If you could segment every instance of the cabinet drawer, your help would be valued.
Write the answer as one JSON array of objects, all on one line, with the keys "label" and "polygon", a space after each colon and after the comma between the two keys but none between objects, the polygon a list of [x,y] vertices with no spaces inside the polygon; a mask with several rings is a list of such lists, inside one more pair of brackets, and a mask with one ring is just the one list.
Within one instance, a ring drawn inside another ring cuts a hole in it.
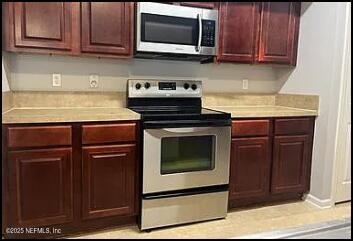
[{"label": "cabinet drawer", "polygon": [[235,137],[257,136],[267,136],[269,133],[269,120],[236,120],[232,121],[232,136]]},{"label": "cabinet drawer", "polygon": [[119,142],[136,141],[136,123],[127,123],[125,124],[115,124],[93,125],[82,125],[82,144],[91,144],[108,143]]},{"label": "cabinet drawer", "polygon": [[71,126],[34,126],[30,127],[8,127],[8,145],[10,148],[29,147],[40,147],[68,145],[71,145]]},{"label": "cabinet drawer", "polygon": [[306,134],[311,132],[313,127],[313,123],[314,123],[312,118],[297,118],[293,119],[276,119],[275,122],[275,135],[281,135],[300,134]]}]

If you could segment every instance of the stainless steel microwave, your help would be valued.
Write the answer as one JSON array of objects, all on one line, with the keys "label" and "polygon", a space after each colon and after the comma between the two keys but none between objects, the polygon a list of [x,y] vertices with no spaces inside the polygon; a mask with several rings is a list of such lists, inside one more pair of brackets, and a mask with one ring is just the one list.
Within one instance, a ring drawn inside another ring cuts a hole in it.
[{"label": "stainless steel microwave", "polygon": [[162,53],[182,55],[189,55],[212,56],[217,55],[218,14],[218,10],[212,10],[199,8],[179,6],[174,5],[150,2],[138,2],[137,6],[136,25],[136,53]]}]

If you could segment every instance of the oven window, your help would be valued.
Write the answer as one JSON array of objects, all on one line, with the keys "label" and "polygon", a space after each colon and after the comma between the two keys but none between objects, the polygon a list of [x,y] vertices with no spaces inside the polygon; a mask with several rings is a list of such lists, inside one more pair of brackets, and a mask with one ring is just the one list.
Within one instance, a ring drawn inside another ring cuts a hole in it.
[{"label": "oven window", "polygon": [[208,135],[210,136],[198,136],[176,137],[168,137],[162,138],[161,143],[161,174],[168,174],[186,172],[199,171],[210,170],[214,169],[215,141],[215,136]]},{"label": "oven window", "polygon": [[141,13],[141,41],[147,42],[164,43],[175,44],[188,45],[192,45],[197,46],[199,27],[196,17],[195,19],[187,18],[164,16],[160,15]]}]

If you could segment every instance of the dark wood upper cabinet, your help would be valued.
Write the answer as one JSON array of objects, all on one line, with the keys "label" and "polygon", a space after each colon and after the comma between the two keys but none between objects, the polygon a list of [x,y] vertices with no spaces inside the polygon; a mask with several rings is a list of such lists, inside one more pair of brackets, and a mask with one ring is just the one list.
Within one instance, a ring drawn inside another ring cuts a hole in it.
[{"label": "dark wood upper cabinet", "polygon": [[274,63],[296,65],[298,42],[299,23],[300,15],[300,2],[262,2],[261,21],[261,26],[259,48],[259,56],[258,61],[265,63]]},{"label": "dark wood upper cabinet", "polygon": [[49,50],[69,52],[73,50],[73,27],[72,23],[73,17],[73,3],[67,2],[17,2],[13,3],[7,3],[3,6],[6,10],[4,14],[6,16],[4,20],[7,21],[8,25],[4,26],[8,36],[6,36],[7,46],[10,50],[16,48],[44,49]]},{"label": "dark wood upper cabinet", "polygon": [[241,198],[264,197],[268,195],[270,190],[269,186],[270,180],[270,167],[271,163],[270,159],[269,142],[269,137],[256,137],[254,138],[238,138],[232,140],[231,157],[230,186],[229,199],[232,200]]},{"label": "dark wood upper cabinet", "polygon": [[87,53],[103,54],[119,56],[122,55],[128,56],[132,55],[133,49],[133,32],[134,26],[133,22],[134,10],[132,2],[86,2],[81,4],[81,51]]},{"label": "dark wood upper cabinet", "polygon": [[136,185],[135,181],[136,161],[135,144],[127,145],[100,146],[90,147],[84,147],[82,161],[83,173],[83,186],[82,201],[83,218],[88,219],[120,215],[133,215],[136,211]]},{"label": "dark wood upper cabinet", "polygon": [[271,192],[273,193],[304,192],[306,189],[307,171],[309,163],[310,158],[309,154],[312,153],[309,151],[310,145],[310,139],[308,135],[302,135],[298,136],[277,136],[274,138],[273,157],[272,183]]},{"label": "dark wood upper cabinet", "polygon": [[217,60],[220,61],[254,63],[268,63],[279,64],[296,65],[297,52],[300,15],[300,2],[221,2],[219,10],[219,50]]},{"label": "dark wood upper cabinet", "polygon": [[220,61],[224,61],[245,62],[250,63],[254,62],[257,48],[257,43],[259,23],[259,3],[251,2],[221,2],[219,10],[219,50],[217,58]]},{"label": "dark wood upper cabinet", "polygon": [[9,225],[13,227],[23,226],[24,227],[34,227],[44,225],[60,224],[73,221],[73,170],[71,148],[63,148],[59,149],[28,150],[22,151],[12,151],[8,153],[9,173],[9,192],[11,203],[9,213],[10,220]]}]

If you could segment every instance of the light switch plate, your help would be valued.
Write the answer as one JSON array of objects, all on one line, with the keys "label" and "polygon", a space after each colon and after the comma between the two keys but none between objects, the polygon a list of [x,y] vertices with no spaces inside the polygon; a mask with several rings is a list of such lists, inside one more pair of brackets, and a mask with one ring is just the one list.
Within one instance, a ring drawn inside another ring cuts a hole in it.
[{"label": "light switch plate", "polygon": [[55,87],[61,87],[61,74],[53,74],[52,77],[52,86]]},{"label": "light switch plate", "polygon": [[89,81],[91,89],[92,88],[98,88],[99,82],[99,75],[95,74],[91,74],[89,77]]}]

